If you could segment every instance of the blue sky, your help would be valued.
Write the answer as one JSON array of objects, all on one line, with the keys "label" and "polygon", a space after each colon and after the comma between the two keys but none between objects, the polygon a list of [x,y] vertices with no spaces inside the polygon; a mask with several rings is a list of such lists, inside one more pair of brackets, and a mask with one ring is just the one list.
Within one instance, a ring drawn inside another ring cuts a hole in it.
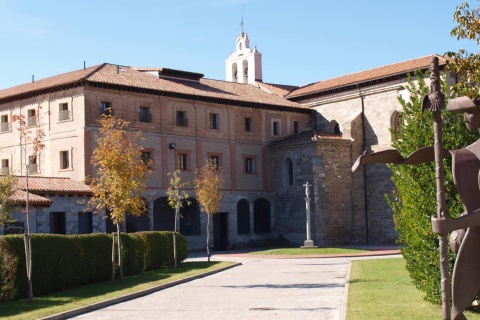
[{"label": "blue sky", "polygon": [[[302,85],[338,76],[424,56],[434,53],[443,54],[447,51],[456,51],[461,47],[477,53],[477,45],[470,41],[460,42],[450,36],[450,30],[454,27],[453,18],[454,9],[464,1],[455,0],[405,0],[401,1],[375,0],[298,0],[294,1],[270,0],[143,0],[132,1],[114,0],[56,1],[52,0],[0,0],[0,90],[30,81],[33,75],[38,79],[83,68],[84,60],[88,67],[105,62],[131,66],[165,67],[203,73],[208,78],[225,80],[225,60],[235,47],[235,41],[240,32],[243,8],[244,30],[249,34],[251,47],[255,45],[262,54],[264,82]],[[471,7],[477,6],[479,2],[470,0]]]}]

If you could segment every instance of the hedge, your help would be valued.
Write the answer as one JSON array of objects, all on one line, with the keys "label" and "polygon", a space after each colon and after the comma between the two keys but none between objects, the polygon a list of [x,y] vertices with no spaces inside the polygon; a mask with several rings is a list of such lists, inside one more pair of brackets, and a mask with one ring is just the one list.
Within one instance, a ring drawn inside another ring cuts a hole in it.
[{"label": "hedge", "polygon": [[[72,235],[32,234],[32,273],[33,295],[39,296],[86,284],[104,281],[111,279],[111,261],[112,235],[106,234]],[[160,232],[151,231],[147,232],[121,234],[122,246],[123,269],[124,275],[131,275],[168,266],[173,263],[173,232]],[[23,235],[0,236],[0,301],[4,302],[27,297],[27,284]],[[179,262],[185,260],[188,254],[188,242],[182,235],[177,233],[177,250]]]}]

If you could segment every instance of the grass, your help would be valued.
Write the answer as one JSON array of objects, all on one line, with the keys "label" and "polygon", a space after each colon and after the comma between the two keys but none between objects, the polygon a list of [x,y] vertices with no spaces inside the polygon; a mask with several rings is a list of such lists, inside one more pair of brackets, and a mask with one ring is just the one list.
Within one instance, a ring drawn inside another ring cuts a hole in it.
[{"label": "grass", "polygon": [[[393,258],[389,259],[361,260],[352,262],[347,307],[347,315],[346,319],[350,320],[385,319],[416,319],[420,320],[435,319],[441,319],[441,307],[423,300],[423,293],[414,287],[411,283],[402,258]],[[468,319],[480,319],[480,314],[467,311],[465,314]]]},{"label": "grass", "polygon": [[255,255],[300,255],[321,254],[344,254],[365,252],[370,250],[357,249],[341,248],[281,248],[279,249],[274,249],[262,251],[257,251],[249,253]]},{"label": "grass", "polygon": [[46,296],[40,297],[34,297],[33,302],[29,303],[25,300],[14,301],[0,304],[0,318],[13,319],[36,319],[63,312],[102,301],[139,291],[170,282],[183,279],[227,266],[234,263],[229,262],[187,262],[179,265],[177,269],[171,268],[159,269],[133,276],[124,278],[123,282],[118,281],[114,282],[105,282],[74,288]]}]

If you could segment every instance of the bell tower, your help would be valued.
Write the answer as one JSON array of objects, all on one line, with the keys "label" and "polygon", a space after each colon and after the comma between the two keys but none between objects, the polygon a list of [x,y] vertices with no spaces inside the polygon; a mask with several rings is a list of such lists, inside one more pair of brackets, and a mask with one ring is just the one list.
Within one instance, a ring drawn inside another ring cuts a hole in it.
[{"label": "bell tower", "polygon": [[230,55],[226,61],[226,80],[232,82],[251,84],[257,81],[262,81],[262,70],[261,53],[257,50],[256,45],[252,50],[249,46],[249,41],[247,33],[242,31],[236,41],[236,47],[234,52],[230,54]]}]

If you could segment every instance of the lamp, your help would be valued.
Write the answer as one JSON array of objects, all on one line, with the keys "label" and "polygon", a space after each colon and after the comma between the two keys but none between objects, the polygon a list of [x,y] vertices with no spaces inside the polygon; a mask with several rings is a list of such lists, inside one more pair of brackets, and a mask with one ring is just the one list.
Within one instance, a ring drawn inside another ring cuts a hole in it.
[{"label": "lamp", "polygon": [[173,150],[174,148],[175,150],[176,144],[177,143],[170,143],[169,145],[169,149]]}]

